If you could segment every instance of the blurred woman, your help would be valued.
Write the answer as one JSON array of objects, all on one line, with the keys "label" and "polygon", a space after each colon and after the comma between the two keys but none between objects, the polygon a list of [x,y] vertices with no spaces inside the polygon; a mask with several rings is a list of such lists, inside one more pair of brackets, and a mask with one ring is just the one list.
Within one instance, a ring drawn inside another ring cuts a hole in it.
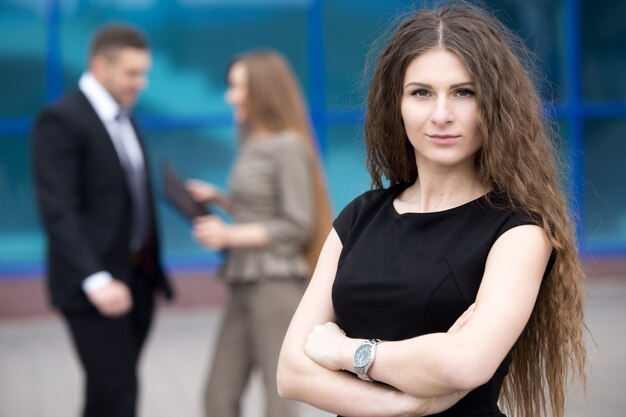
[{"label": "blurred woman", "polygon": [[324,240],[331,227],[331,211],[306,106],[296,79],[287,61],[278,52],[260,49],[235,57],[228,70],[228,88],[224,97],[232,107],[240,135],[239,151],[230,175],[229,191],[226,195],[212,185],[196,180],[188,181],[189,189],[198,201],[219,204],[232,214],[235,223],[229,225],[216,216],[201,217],[195,222],[193,233],[198,242],[212,249],[224,249],[226,255],[220,275],[229,286],[230,294],[206,388],[206,416],[233,417],[239,416],[241,396],[253,369],[260,368],[266,391],[266,416],[271,417],[290,417],[295,415],[295,403],[279,398],[276,391],[276,371],[280,347],[291,318],[303,293]]}]

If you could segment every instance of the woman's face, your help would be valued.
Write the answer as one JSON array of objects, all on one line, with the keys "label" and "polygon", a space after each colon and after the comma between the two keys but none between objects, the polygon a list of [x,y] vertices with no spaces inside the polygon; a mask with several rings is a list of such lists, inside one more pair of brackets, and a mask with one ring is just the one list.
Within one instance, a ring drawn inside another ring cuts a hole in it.
[{"label": "woman's face", "polygon": [[241,62],[235,62],[231,67],[228,73],[228,87],[225,93],[225,101],[233,107],[235,122],[242,123],[248,122],[247,106],[248,82],[248,76],[246,67]]},{"label": "woman's face", "polygon": [[405,73],[401,103],[401,112],[407,136],[415,150],[417,165],[423,167],[430,165],[450,167],[460,165],[473,164],[477,152],[483,144],[483,139],[478,130],[478,108],[475,94],[476,88],[468,71],[461,61],[452,53],[442,49],[432,49],[415,58],[410,62]]}]

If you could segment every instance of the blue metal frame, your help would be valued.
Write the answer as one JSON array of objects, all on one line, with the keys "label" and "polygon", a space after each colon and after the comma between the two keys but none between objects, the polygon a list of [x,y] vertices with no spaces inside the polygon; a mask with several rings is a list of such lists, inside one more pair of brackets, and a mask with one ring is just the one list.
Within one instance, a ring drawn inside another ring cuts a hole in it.
[{"label": "blue metal frame", "polygon": [[323,9],[322,0],[312,0],[309,6],[307,17],[307,42],[309,77],[309,100],[311,108],[311,116],[313,125],[316,127],[318,147],[321,155],[325,155],[326,149],[326,137],[327,125],[325,88],[326,84],[325,75],[326,71],[325,64],[324,36],[323,29]]},{"label": "blue metal frame", "polygon": [[584,218],[584,151],[584,124],[581,113],[581,81],[580,67],[581,63],[580,52],[580,29],[578,21],[580,9],[579,0],[565,0],[565,43],[567,67],[566,84],[565,119],[567,120],[568,136],[571,145],[572,177],[572,196],[571,200],[572,208],[578,222],[577,229],[578,245],[580,249],[584,240],[584,227],[582,223]]},{"label": "blue metal frame", "polygon": [[[625,245],[603,245],[591,248],[585,246],[583,229],[584,199],[584,119],[626,117],[626,101],[600,102],[583,102],[581,91],[580,18],[580,0],[564,0],[565,36],[565,49],[567,65],[566,100],[555,105],[553,115],[567,122],[569,141],[571,145],[572,175],[572,208],[577,215],[579,247],[585,256],[607,256],[624,255],[626,251]],[[325,62],[323,0],[311,0],[307,13],[307,53],[309,73],[308,87],[312,121],[318,134],[318,143],[322,156],[326,151],[326,130],[329,125],[357,125],[363,122],[364,112],[361,108],[350,111],[329,111],[326,107],[325,84]],[[46,99],[51,101],[59,97],[63,90],[60,26],[60,0],[47,0],[45,17],[47,40],[46,73]],[[160,131],[182,129],[196,129],[231,125],[231,115],[217,113],[179,116],[163,115],[139,115],[139,122],[146,131]],[[26,135],[30,132],[33,120],[31,116],[21,117],[0,117],[0,136]],[[0,268],[0,279],[5,275],[28,276],[41,271],[41,264],[29,264]],[[175,262],[177,268],[186,266]]]},{"label": "blue metal frame", "polygon": [[62,68],[62,61],[60,45],[61,45],[60,36],[60,0],[48,0],[46,10],[46,27],[47,45],[46,68],[47,79],[46,86],[46,97],[48,101],[52,101],[59,97],[63,91]]}]

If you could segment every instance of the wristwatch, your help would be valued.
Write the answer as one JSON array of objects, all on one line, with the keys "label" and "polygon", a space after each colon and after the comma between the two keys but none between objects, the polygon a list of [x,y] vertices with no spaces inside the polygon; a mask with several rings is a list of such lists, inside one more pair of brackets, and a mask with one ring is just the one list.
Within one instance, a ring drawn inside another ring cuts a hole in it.
[{"label": "wristwatch", "polygon": [[379,339],[370,339],[364,341],[356,350],[353,357],[353,366],[357,376],[363,380],[372,382],[373,380],[369,377],[368,372],[373,363],[375,358],[376,345],[382,341]]}]

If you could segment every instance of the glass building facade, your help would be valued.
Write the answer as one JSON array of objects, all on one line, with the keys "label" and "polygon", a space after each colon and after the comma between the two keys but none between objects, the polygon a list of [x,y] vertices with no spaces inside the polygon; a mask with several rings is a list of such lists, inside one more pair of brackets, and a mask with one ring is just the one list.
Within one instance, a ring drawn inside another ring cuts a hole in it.
[{"label": "glass building facade", "polygon": [[[279,50],[290,60],[305,91],[323,158],[335,212],[370,186],[364,162],[364,148],[362,140],[363,105],[368,77],[365,68],[372,45],[400,14],[421,6],[420,1],[294,0],[2,0],[0,8],[0,280],[39,275],[42,270],[45,244],[37,213],[29,149],[29,137],[35,115],[46,104],[74,87],[86,64],[89,38],[96,27],[111,21],[127,21],[140,27],[150,39],[154,59],[148,87],[135,110],[144,132],[155,183],[165,262],[171,268],[214,266],[220,260],[217,254],[203,249],[191,238],[190,225],[167,205],[160,188],[160,163],[169,161],[186,177],[198,177],[223,186],[238,144],[230,110],[223,100],[226,70],[234,54],[264,46]],[[589,256],[612,255],[626,257],[626,75],[626,24],[626,1],[608,0],[600,7],[590,0],[493,0],[484,2],[523,38],[537,57],[543,99],[561,128],[564,155],[569,162],[570,200],[577,215],[581,252]]]}]

